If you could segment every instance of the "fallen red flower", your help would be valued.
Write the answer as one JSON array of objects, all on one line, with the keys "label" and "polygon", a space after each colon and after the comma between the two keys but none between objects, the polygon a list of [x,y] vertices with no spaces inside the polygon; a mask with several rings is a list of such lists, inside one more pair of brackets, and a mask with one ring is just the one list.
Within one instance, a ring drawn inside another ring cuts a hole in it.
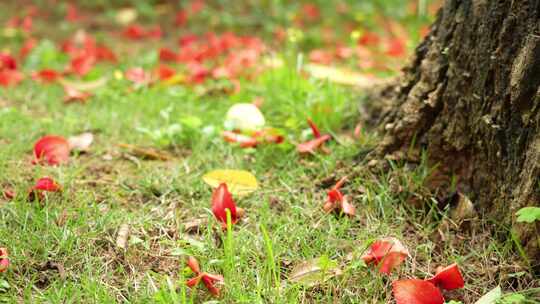
[{"label": "fallen red flower", "polygon": [[363,259],[366,264],[374,263],[374,264],[378,265],[380,273],[389,274],[396,267],[400,265],[407,257],[409,255],[408,251],[402,243],[398,239],[394,238],[385,238],[380,240],[375,241],[361,258]]},{"label": "fallen red flower", "polygon": [[50,69],[44,69],[35,73],[31,76],[36,80],[37,80],[48,83],[53,82],[55,82],[61,75],[60,73],[54,70]]},{"label": "fallen red flower", "polygon": [[5,272],[7,269],[9,265],[9,257],[8,252],[6,248],[0,248],[0,273]]},{"label": "fallen red flower", "polygon": [[70,149],[69,142],[64,138],[60,136],[48,135],[41,138],[35,143],[34,148],[34,155],[35,159],[33,161],[34,164],[39,163],[45,163],[49,165],[56,165],[60,164],[65,163],[69,160]]},{"label": "fallen red flower", "polygon": [[2,194],[4,198],[4,199],[8,200],[12,200],[15,196],[15,192],[13,190],[9,189],[4,189],[2,193]]},{"label": "fallen red flower", "polygon": [[230,131],[223,131],[222,134],[225,141],[233,143],[237,143],[243,148],[254,147],[258,145],[259,143],[256,138],[241,134]]},{"label": "fallen red flower", "polygon": [[176,61],[176,60],[178,56],[175,52],[167,48],[161,48],[159,51],[159,57],[160,61],[167,62]]},{"label": "fallen red flower", "polygon": [[328,199],[323,208],[327,213],[334,211],[339,211],[346,215],[353,216],[355,215],[355,207],[347,201],[347,197],[343,195],[339,189],[342,186],[346,179],[346,177],[344,177],[338,181],[332,189],[328,191]]},{"label": "fallen red flower", "polygon": [[308,117],[307,121],[310,127],[315,138],[320,138],[321,136],[320,130],[319,129],[313,121],[309,118]]},{"label": "fallen red flower", "polygon": [[242,148],[250,148],[255,147],[261,144],[266,143],[280,144],[284,141],[284,137],[275,129],[271,128],[265,128],[265,129],[251,133],[250,135],[242,134],[238,132],[234,131],[223,131],[222,134],[223,137],[226,142],[234,143],[238,143]]},{"label": "fallen red flower", "polygon": [[146,37],[146,32],[143,27],[137,24],[135,24],[127,27],[123,32],[123,36],[130,39],[134,40],[138,40]]},{"label": "fallen red flower", "polygon": [[429,282],[423,280],[415,279],[408,279],[406,280],[402,280],[396,281],[392,283],[393,289],[393,293],[396,300],[396,304],[444,304],[444,299],[440,291],[436,286]]},{"label": "fallen red flower", "polygon": [[0,86],[4,86],[5,87],[16,85],[24,79],[23,74],[16,70],[2,70],[4,71],[0,71]]},{"label": "fallen red flower", "polygon": [[297,151],[302,154],[309,153],[313,154],[320,147],[327,141],[331,139],[331,136],[326,134],[322,136],[318,128],[312,120],[308,118],[307,121],[310,127],[315,138],[315,139],[302,143],[297,145]]},{"label": "fallen red flower", "polygon": [[461,273],[457,264],[455,263],[445,268],[438,266],[435,276],[427,281],[432,283],[440,288],[447,290],[452,290],[462,288],[464,287],[464,281]]},{"label": "fallen red flower", "polygon": [[387,47],[386,54],[393,57],[402,57],[406,55],[406,43],[403,39],[397,38],[393,38],[387,42]]},{"label": "fallen red flower", "polygon": [[225,282],[223,276],[219,275],[210,274],[205,272],[201,272],[200,267],[198,262],[195,258],[190,256],[187,261],[188,266],[196,275],[195,277],[187,281],[186,285],[191,288],[198,285],[202,279],[203,283],[210,292],[214,296],[218,297],[220,293],[220,289],[214,285],[218,282],[221,283]]},{"label": "fallen red flower", "polygon": [[144,70],[143,68],[139,67],[129,68],[125,73],[125,76],[127,80],[129,80],[138,85],[145,85],[150,83],[151,81],[151,75],[145,71]]},{"label": "fallen red flower", "polygon": [[69,5],[68,3],[65,19],[69,22],[75,22],[81,20],[81,16],[80,16],[77,8],[74,4],[70,3]]},{"label": "fallen red flower", "polygon": [[0,71],[5,70],[16,70],[17,68],[17,64],[15,58],[9,54],[5,53],[0,53]]},{"label": "fallen red flower", "polygon": [[37,44],[37,40],[33,38],[29,38],[25,40],[22,46],[19,51],[19,56],[24,59],[35,47]]},{"label": "fallen red flower", "polygon": [[92,55],[87,53],[83,53],[78,56],[71,59],[69,72],[71,72],[79,75],[82,76],[86,75],[92,68],[95,64],[96,60],[95,56]]},{"label": "fallen red flower", "polygon": [[172,77],[176,74],[176,71],[172,68],[168,66],[164,65],[160,65],[155,71],[160,80],[164,80],[168,79]]},{"label": "fallen red flower", "polygon": [[327,51],[318,49],[315,49],[310,52],[309,56],[309,60],[314,63],[322,64],[327,65],[331,64],[333,60],[333,55]]},{"label": "fallen red flower", "polygon": [[308,153],[313,153],[327,141],[331,139],[331,136],[326,134],[327,135],[322,135],[322,136],[304,143],[298,144],[297,146],[297,150],[298,152],[303,154]]},{"label": "fallen red flower", "polygon": [[148,29],[144,29],[141,25],[136,24],[132,25],[131,25],[124,29],[122,35],[127,38],[133,40],[140,40],[146,38],[161,38],[162,34],[161,28],[158,25]]},{"label": "fallen red flower", "polygon": [[368,46],[375,46],[379,44],[381,40],[379,35],[375,33],[371,32],[366,32],[359,38],[358,43],[359,45]]},{"label": "fallen red flower", "polygon": [[183,26],[187,23],[188,19],[188,15],[186,11],[185,10],[181,10],[177,12],[175,16],[175,25],[181,27],[179,26]]},{"label": "fallen red flower", "polygon": [[237,209],[234,201],[231,194],[228,190],[226,183],[221,183],[218,188],[215,189],[212,196],[212,211],[216,218],[221,222],[224,227],[226,227],[227,223],[226,209],[229,209],[231,218],[231,223],[234,224],[237,222],[239,217],[237,213]]},{"label": "fallen red flower", "polygon": [[55,182],[52,178],[48,177],[44,177],[37,180],[36,183],[32,189],[33,190],[45,191],[50,192],[59,192],[61,189],[60,185]]},{"label": "fallen red flower", "polygon": [[52,178],[48,177],[43,177],[36,181],[36,183],[29,191],[29,201],[33,201],[37,198],[38,201],[42,201],[44,197],[44,192],[60,192],[61,190],[61,186],[55,182]]},{"label": "fallen red flower", "polygon": [[64,101],[65,103],[80,102],[82,103],[87,102],[85,101],[93,95],[89,92],[78,91],[80,90],[68,86],[64,86],[64,93],[65,91]]}]

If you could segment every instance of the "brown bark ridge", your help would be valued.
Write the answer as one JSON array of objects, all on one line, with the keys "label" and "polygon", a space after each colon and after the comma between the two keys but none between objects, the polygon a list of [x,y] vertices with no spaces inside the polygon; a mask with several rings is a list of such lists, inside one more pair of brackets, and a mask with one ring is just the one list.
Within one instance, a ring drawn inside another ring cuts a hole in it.
[{"label": "brown bark ridge", "polygon": [[522,206],[540,206],[540,0],[447,0],[441,9],[429,35],[417,48],[411,63],[404,70],[400,85],[393,87],[390,93],[392,107],[380,116],[384,139],[372,154],[379,157],[393,155],[407,151],[412,143],[417,147],[426,148],[431,159],[445,165],[459,175],[461,185],[466,185],[467,193],[480,213],[495,219],[499,222],[512,225],[532,261],[537,264],[540,260],[539,236],[540,226],[538,221],[534,224],[517,224],[515,214]]}]

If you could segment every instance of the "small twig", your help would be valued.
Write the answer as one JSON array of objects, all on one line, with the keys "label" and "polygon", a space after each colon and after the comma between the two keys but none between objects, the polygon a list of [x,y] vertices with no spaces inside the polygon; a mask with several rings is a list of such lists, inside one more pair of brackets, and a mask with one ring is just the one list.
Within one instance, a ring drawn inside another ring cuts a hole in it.
[{"label": "small twig", "polygon": [[127,243],[129,236],[130,228],[129,224],[122,224],[119,229],[118,232],[116,240],[116,246],[124,251],[127,250]]}]

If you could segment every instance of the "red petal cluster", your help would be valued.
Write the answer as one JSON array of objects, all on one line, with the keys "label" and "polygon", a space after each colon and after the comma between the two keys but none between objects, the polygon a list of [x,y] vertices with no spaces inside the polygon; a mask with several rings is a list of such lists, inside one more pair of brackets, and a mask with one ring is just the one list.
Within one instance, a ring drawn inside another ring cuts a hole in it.
[{"label": "red petal cluster", "polygon": [[201,272],[200,267],[198,262],[195,258],[190,256],[187,261],[188,266],[196,275],[195,277],[187,281],[186,285],[191,288],[198,285],[201,280],[205,286],[210,292],[214,296],[218,297],[220,293],[220,289],[214,285],[217,283],[223,283],[224,281],[223,276],[219,275],[210,274],[205,272]]},{"label": "red petal cluster", "polygon": [[62,187],[51,178],[49,177],[44,177],[39,179],[38,179],[33,187],[29,190],[28,198],[31,202],[37,198],[38,201],[42,201],[44,198],[44,193],[47,192],[60,192]]},{"label": "red petal cluster", "polygon": [[406,259],[409,254],[407,249],[398,239],[394,238],[385,238],[376,241],[372,244],[368,250],[362,257],[366,264],[374,263],[378,266],[380,272],[386,274],[390,274],[392,270],[398,266]]},{"label": "red petal cluster", "polygon": [[36,72],[32,75],[33,79],[46,83],[49,83],[57,81],[61,76],[62,75],[58,72],[52,69],[44,69],[37,72]]},{"label": "red petal cluster", "polygon": [[341,187],[345,181],[347,177],[344,177],[338,181],[331,190],[327,192],[328,197],[327,201],[323,207],[326,212],[338,211],[350,216],[355,216],[355,207],[347,201],[347,197],[342,194],[340,190]]},{"label": "red petal cluster", "polygon": [[34,148],[34,157],[33,164],[41,163],[40,164],[56,165],[60,164],[65,163],[69,160],[70,149],[69,142],[64,138],[60,136],[52,135],[48,135],[41,138],[35,143]]},{"label": "red petal cluster", "polygon": [[234,201],[231,194],[228,190],[226,183],[221,183],[218,188],[215,189],[212,195],[212,211],[215,217],[221,222],[224,227],[226,227],[227,223],[226,209],[229,209],[231,216],[231,223],[234,224],[237,222],[239,217],[237,213],[237,209]]},{"label": "red petal cluster", "polygon": [[67,70],[68,73],[72,73],[83,76],[87,74],[97,62],[105,61],[116,62],[116,56],[109,48],[96,42],[94,38],[87,34],[79,34],[73,38],[62,43],[61,49],[64,53],[68,54],[71,60],[69,68]]},{"label": "red petal cluster", "polygon": [[278,144],[282,143],[284,141],[284,137],[278,133],[275,129],[267,128],[262,130],[253,132],[249,135],[243,134],[238,131],[223,131],[222,135],[225,141],[232,143],[238,143],[242,148],[246,148],[255,147],[261,144],[269,143]]},{"label": "red petal cluster", "polygon": [[302,143],[298,144],[297,147],[297,151],[302,154],[306,154],[308,153],[312,154],[316,152],[316,150],[317,150],[323,146],[325,142],[331,139],[331,136],[327,134],[323,135],[322,136],[318,128],[311,119],[308,119],[308,124],[309,124],[315,139]]},{"label": "red petal cluster", "polygon": [[393,282],[393,293],[397,304],[444,304],[444,299],[440,289],[449,290],[459,289],[464,287],[464,281],[458,266],[455,263],[445,268],[439,267],[434,277],[427,280],[413,279],[401,280]]},{"label": "red petal cluster", "polygon": [[8,252],[6,248],[1,248],[0,246],[0,273],[6,271],[9,265],[9,257]]},{"label": "red petal cluster", "polygon": [[162,31],[159,25],[154,26],[149,28],[145,28],[138,24],[133,24],[124,29],[122,35],[127,38],[133,40],[138,40],[150,38],[158,39],[162,37]]},{"label": "red petal cluster", "polygon": [[15,58],[9,54],[5,53],[0,53],[0,86],[6,86],[4,87],[15,85],[19,83],[19,82],[23,80],[23,74],[17,70],[17,64]]},{"label": "red petal cluster", "polygon": [[393,289],[393,293],[397,304],[444,304],[444,299],[440,291],[436,286],[429,282],[423,280],[415,279],[409,279],[405,280],[401,280],[392,282]]}]

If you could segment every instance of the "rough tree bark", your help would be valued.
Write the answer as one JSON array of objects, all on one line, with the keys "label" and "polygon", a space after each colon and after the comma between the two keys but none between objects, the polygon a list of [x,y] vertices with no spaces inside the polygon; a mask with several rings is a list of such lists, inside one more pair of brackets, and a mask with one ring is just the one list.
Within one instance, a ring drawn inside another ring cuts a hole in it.
[{"label": "rough tree bark", "polygon": [[430,33],[417,49],[412,61],[405,70],[399,86],[395,86],[385,92],[392,102],[392,107],[381,115],[381,124],[385,136],[383,141],[373,153],[380,157],[407,151],[412,143],[426,149],[433,161],[440,162],[458,174],[460,182],[480,213],[513,226],[532,261],[540,261],[539,235],[540,225],[520,224],[515,222],[515,212],[525,206],[540,206],[540,0],[446,0]]}]

